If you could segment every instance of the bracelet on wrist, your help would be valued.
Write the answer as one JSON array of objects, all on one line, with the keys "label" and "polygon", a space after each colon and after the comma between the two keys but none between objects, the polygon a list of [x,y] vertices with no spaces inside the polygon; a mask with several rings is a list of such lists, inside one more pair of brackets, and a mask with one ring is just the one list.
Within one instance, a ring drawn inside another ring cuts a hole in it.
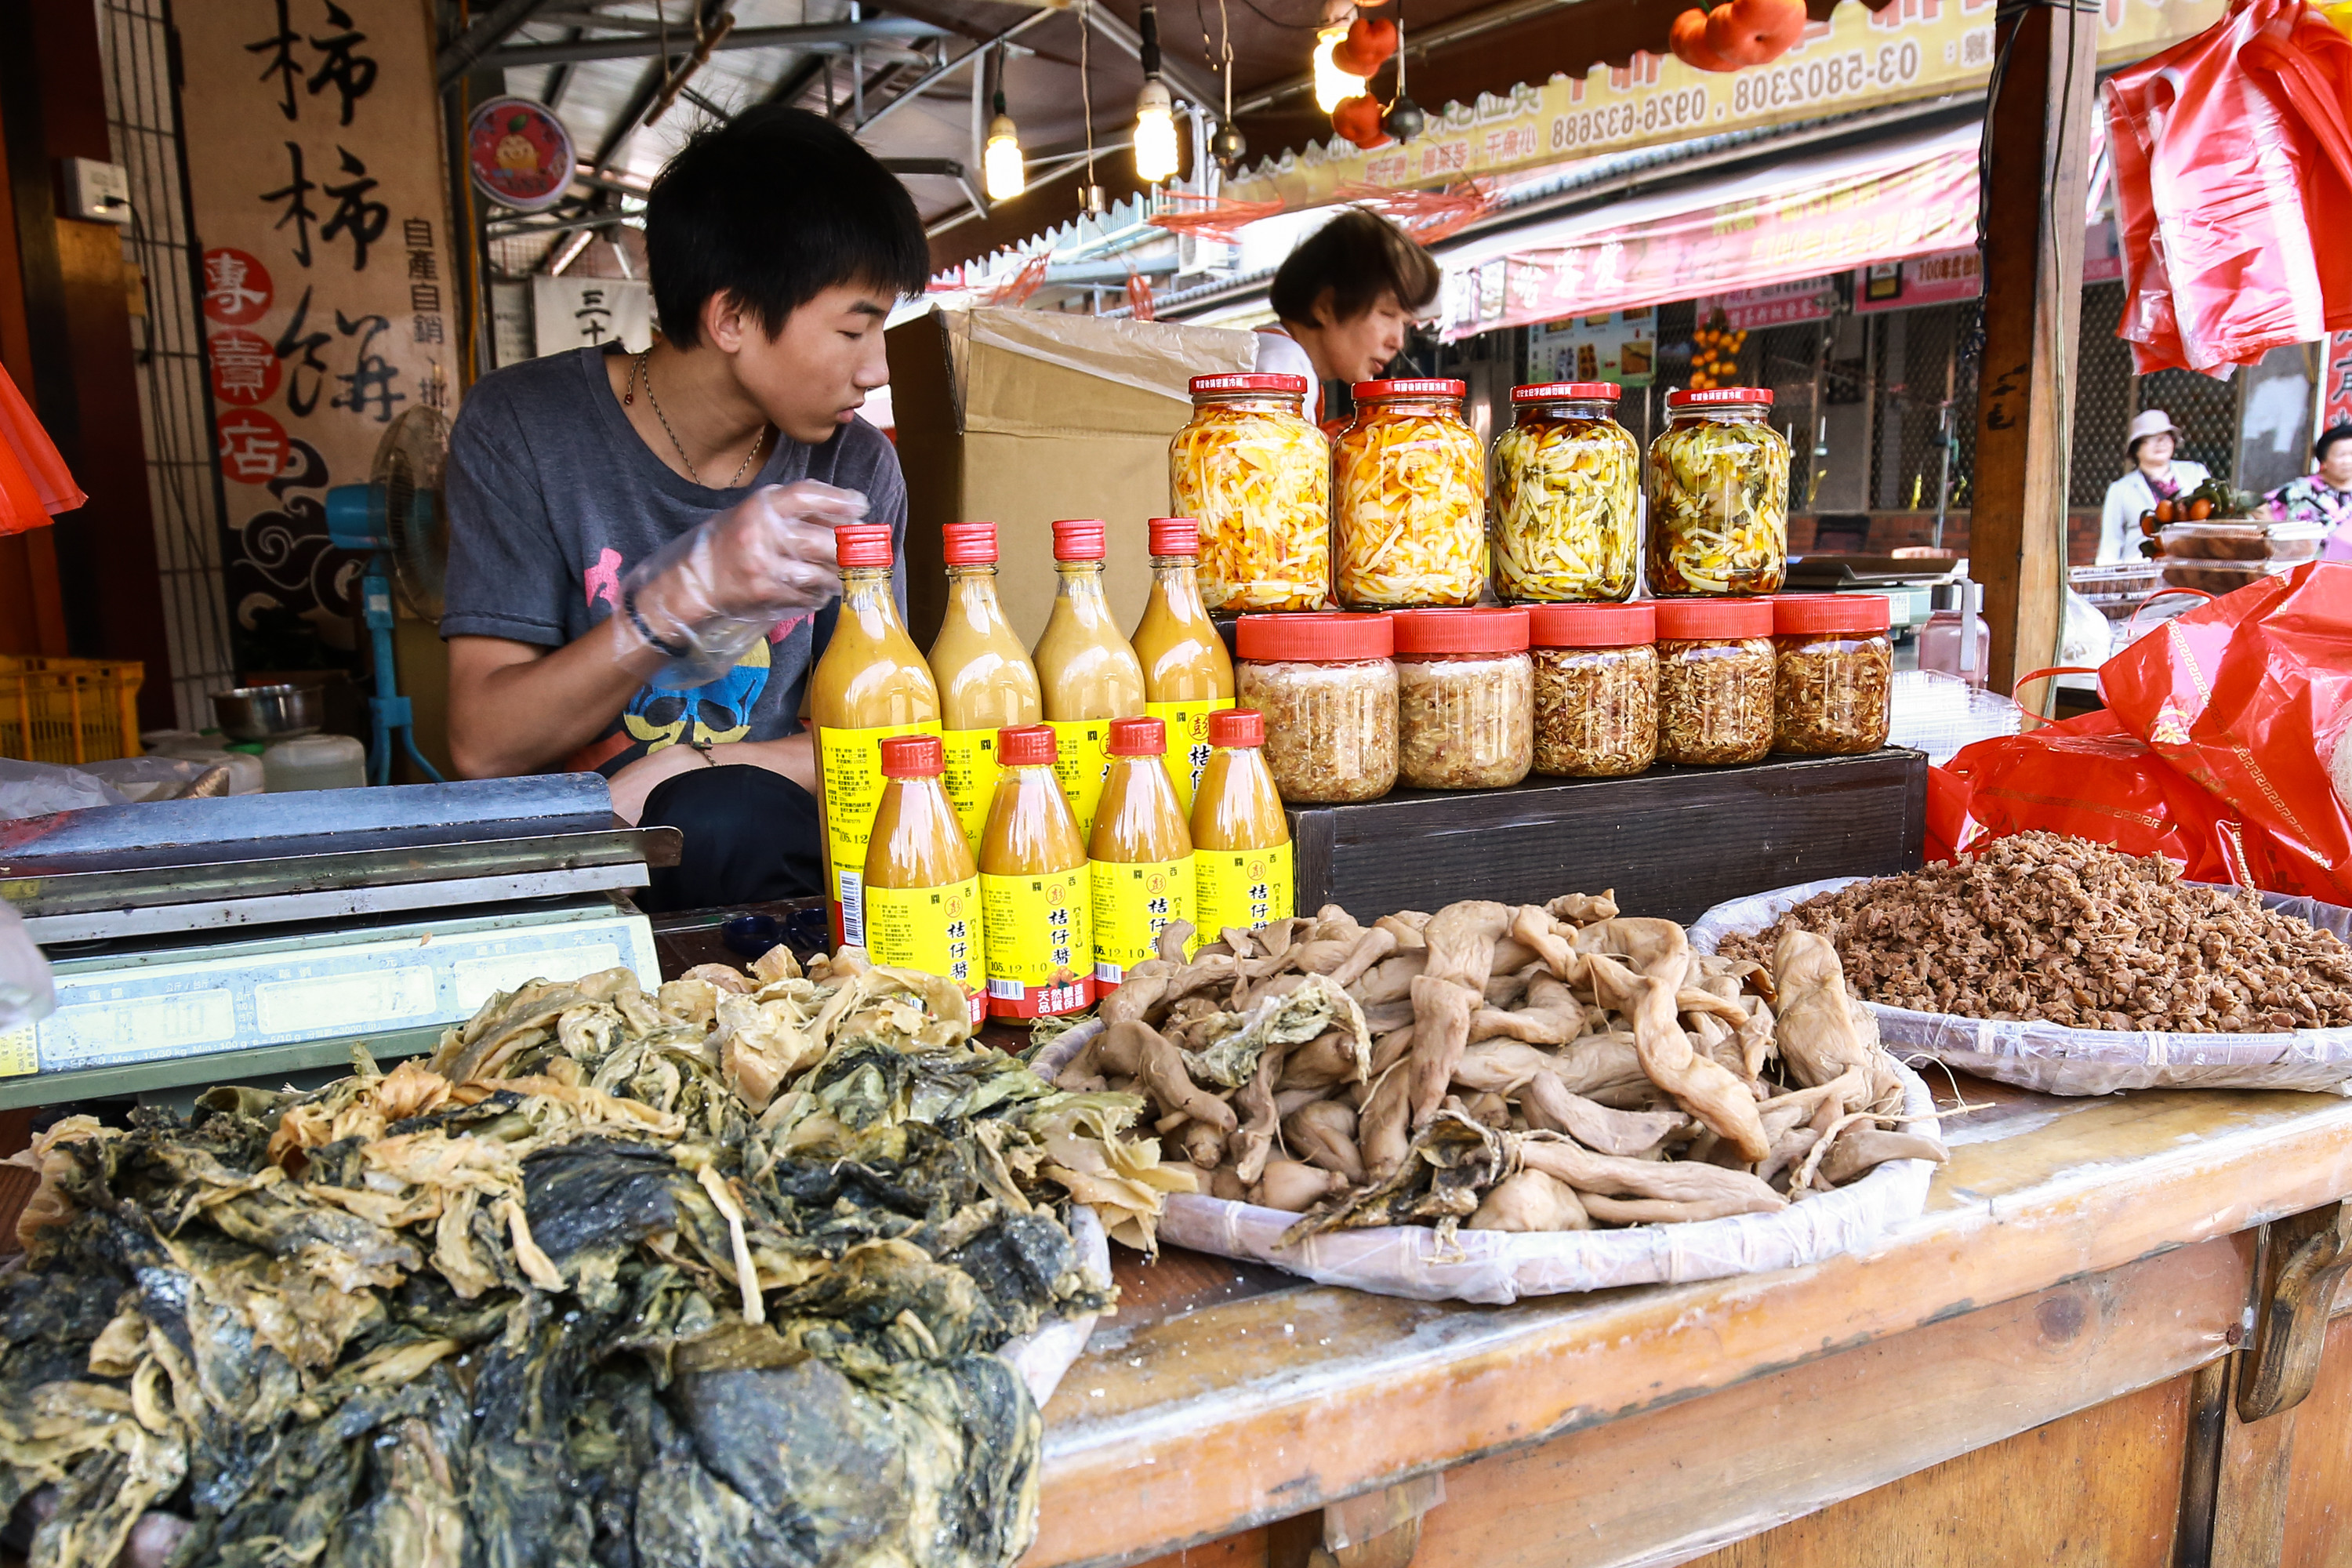
[{"label": "bracelet on wrist", "polygon": [[637,608],[635,587],[623,591],[621,606],[632,627],[647,645],[668,659],[686,658],[692,652],[690,648],[667,643],[655,634]]}]

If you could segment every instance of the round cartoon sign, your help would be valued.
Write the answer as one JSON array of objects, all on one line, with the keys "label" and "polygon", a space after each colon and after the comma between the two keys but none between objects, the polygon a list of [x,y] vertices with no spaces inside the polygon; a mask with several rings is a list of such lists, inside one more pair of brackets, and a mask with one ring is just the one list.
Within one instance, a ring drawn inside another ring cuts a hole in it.
[{"label": "round cartoon sign", "polygon": [[515,210],[536,213],[560,202],[573,177],[575,152],[570,133],[551,110],[533,100],[502,96],[481,104],[469,119],[467,160],[474,184],[492,200]]}]

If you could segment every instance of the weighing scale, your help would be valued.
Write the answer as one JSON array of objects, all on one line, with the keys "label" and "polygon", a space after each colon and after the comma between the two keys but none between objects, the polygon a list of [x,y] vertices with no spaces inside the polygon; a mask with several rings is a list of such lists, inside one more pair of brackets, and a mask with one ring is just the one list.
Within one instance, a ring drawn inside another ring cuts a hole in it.
[{"label": "weighing scale", "polygon": [[593,773],[162,802],[0,822],[0,895],[16,907],[53,966],[57,1006],[49,1016],[0,1038],[0,1110],[114,1095],[174,1100],[173,1090],[224,1081],[340,1074],[357,1041],[379,1059],[426,1051],[497,992],[625,964],[650,990],[660,979],[650,925],[626,897],[658,866],[676,865],[682,842],[674,827],[630,828],[614,816],[605,780]]}]

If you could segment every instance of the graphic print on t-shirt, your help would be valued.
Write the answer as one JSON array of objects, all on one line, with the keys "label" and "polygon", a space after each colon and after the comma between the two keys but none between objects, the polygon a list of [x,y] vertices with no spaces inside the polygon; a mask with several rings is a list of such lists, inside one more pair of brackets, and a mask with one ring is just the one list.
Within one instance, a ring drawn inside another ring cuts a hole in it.
[{"label": "graphic print on t-shirt", "polygon": [[687,739],[697,744],[719,744],[743,740],[749,733],[751,715],[766,686],[771,673],[770,645],[765,639],[754,643],[740,661],[719,679],[690,689],[667,689],[649,685],[640,688],[622,715],[628,735],[645,743],[647,755]]}]

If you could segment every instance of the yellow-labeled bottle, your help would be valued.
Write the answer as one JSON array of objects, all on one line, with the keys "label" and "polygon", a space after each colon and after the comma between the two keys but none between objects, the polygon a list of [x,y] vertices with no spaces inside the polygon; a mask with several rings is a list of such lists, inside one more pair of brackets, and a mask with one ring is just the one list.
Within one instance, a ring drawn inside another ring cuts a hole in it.
[{"label": "yellow-labeled bottle", "polygon": [[928,667],[904,627],[893,593],[891,530],[886,524],[855,524],[835,530],[844,592],[835,628],[811,676],[808,700],[819,773],[828,912],[835,943],[866,946],[862,889],[870,827],[884,789],[878,748],[881,741],[904,734],[940,734],[938,692]]},{"label": "yellow-labeled bottle", "polygon": [[1003,613],[997,594],[998,530],[993,522],[959,522],[943,526],[943,545],[950,587],[947,612],[928,659],[940,694],[945,757],[944,787],[976,855],[998,778],[995,738],[1002,728],[1037,724],[1043,717],[1039,682],[1028,654]]},{"label": "yellow-labeled bottle", "polygon": [[988,1011],[992,1017],[1018,1021],[1081,1011],[1095,1001],[1089,870],[1086,847],[1055,771],[1056,734],[1049,725],[1006,728],[999,736],[997,758],[1001,769],[978,859],[985,928]]},{"label": "yellow-labeled bottle", "polygon": [[1191,518],[1152,518],[1147,522],[1152,582],[1144,613],[1131,641],[1144,676],[1147,716],[1161,719],[1169,732],[1165,763],[1183,810],[1191,811],[1200,773],[1208,759],[1207,722],[1210,712],[1234,705],[1235,686],[1232,659],[1205,607],[1198,580],[1200,524]]},{"label": "yellow-labeled bottle", "polygon": [[880,766],[887,783],[873,821],[863,881],[866,951],[873,963],[923,971],[952,980],[965,992],[970,1025],[977,1028],[984,1018],[984,942],[977,863],[943,786],[945,750],[940,736],[910,735],[887,739],[879,743]]},{"label": "yellow-labeled bottle", "polygon": [[1156,955],[1162,932],[1172,923],[1192,920],[1194,877],[1190,833],[1165,764],[1166,738],[1161,720],[1146,717],[1112,721],[1108,746],[1110,763],[1088,844],[1095,947],[1095,977],[1098,994],[1116,989],[1131,967]]},{"label": "yellow-labeled bottle", "polygon": [[1195,875],[1195,922],[1202,941],[1214,941],[1226,927],[1248,931],[1290,917],[1296,909],[1293,851],[1286,813],[1273,777],[1264,760],[1265,723],[1259,710],[1231,708],[1213,714],[1208,722],[1211,752],[1190,817]]},{"label": "yellow-labeled bottle", "polygon": [[1106,528],[1098,520],[1061,520],[1053,523],[1054,545],[1060,582],[1048,623],[1034,650],[1033,660],[1041,686],[1044,719],[1055,730],[1058,749],[1056,769],[1082,836],[1090,832],[1108,763],[1108,722],[1117,718],[1143,716],[1146,698],[1142,670],[1131,646],[1115,625],[1102,583]]}]

